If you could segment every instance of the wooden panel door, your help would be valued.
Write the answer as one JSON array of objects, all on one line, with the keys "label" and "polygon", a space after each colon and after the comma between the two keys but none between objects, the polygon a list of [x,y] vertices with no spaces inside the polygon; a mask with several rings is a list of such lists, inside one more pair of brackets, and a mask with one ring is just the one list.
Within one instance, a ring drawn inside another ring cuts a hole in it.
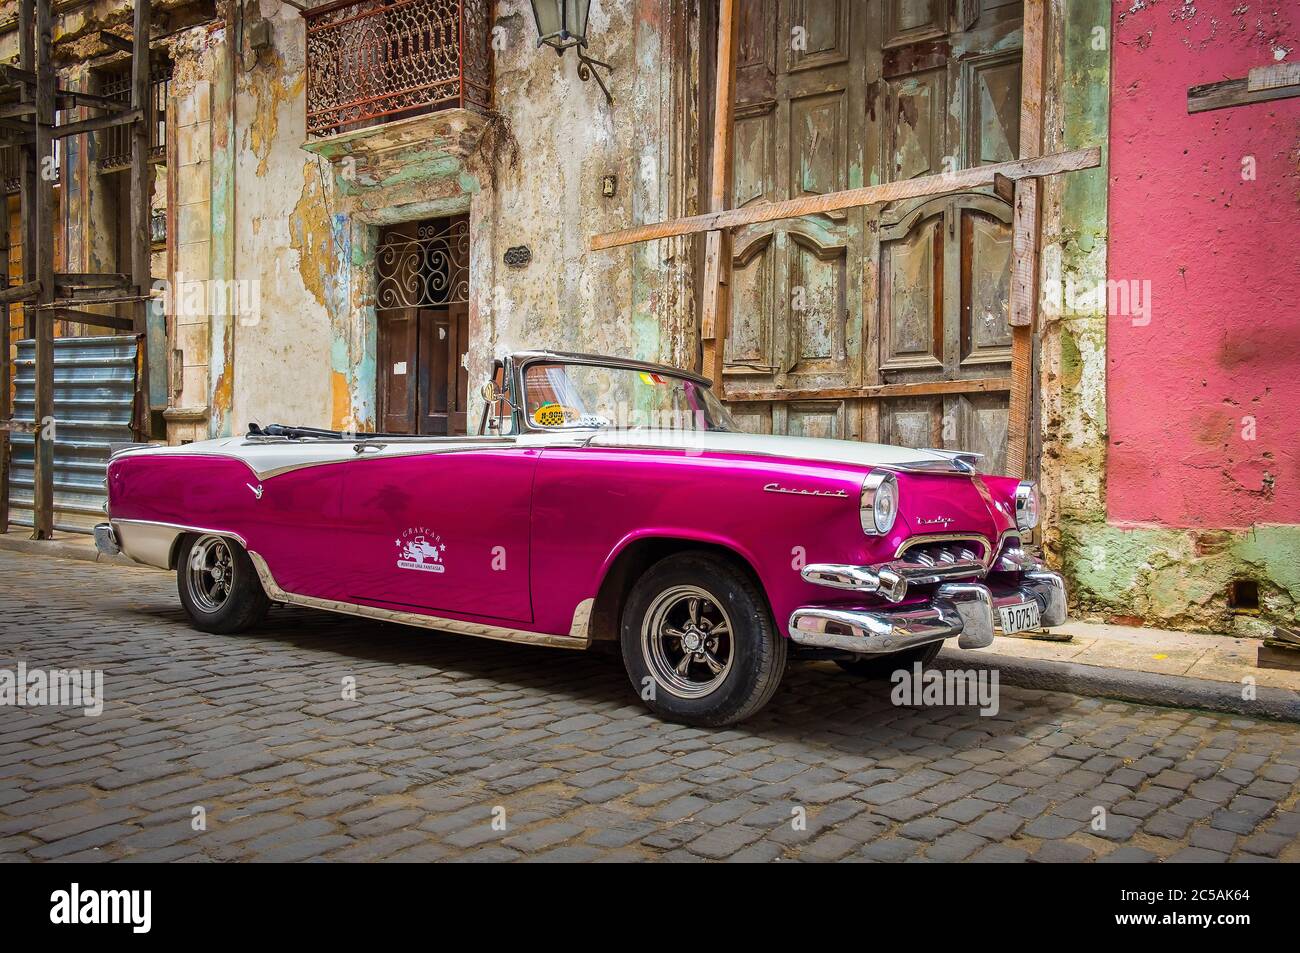
[{"label": "wooden panel door", "polygon": [[[878,232],[879,256],[879,372],[883,383],[926,385],[941,381],[984,381],[1009,375],[1011,353],[1008,313],[1012,218],[1010,206],[995,197],[973,192],[934,199],[883,215]],[[985,454],[987,469],[997,470],[1005,463],[1006,397],[1002,392],[969,392],[891,398],[879,403],[879,439],[896,444],[966,450]]]},{"label": "wooden panel door", "polygon": [[468,346],[468,307],[464,302],[437,309],[422,309],[420,315],[419,430],[420,434],[455,436],[464,435],[467,431],[468,389],[467,354]]},{"label": "wooden panel door", "polygon": [[[931,392],[940,381],[1001,378],[1009,374],[1009,334],[1006,324],[1011,209],[989,193],[959,195],[738,228],[733,237],[732,306],[724,352],[724,385],[741,426],[760,432],[873,439],[984,451],[999,468],[1005,456],[1006,393],[936,394],[883,398],[818,399],[815,391],[903,383]],[[1021,5],[1019,0],[753,0],[740,6],[734,127],[733,208],[909,178],[1014,158],[1018,148]],[[769,399],[778,391],[798,391],[790,401]]]},{"label": "wooden panel door", "polygon": [[467,352],[468,348],[469,237],[467,216],[408,222],[384,228],[375,255],[379,361],[377,386],[381,431],[457,437],[467,432],[468,388]]},{"label": "wooden panel door", "polygon": [[418,312],[415,308],[385,309],[378,313],[378,399],[379,413],[378,430],[385,433],[416,434],[418,355]]},{"label": "wooden panel door", "polygon": [[[871,402],[865,427],[885,442],[966,450],[985,454],[983,469],[996,473],[1005,468],[1007,392],[985,389],[935,394],[942,382],[977,381],[989,387],[1010,375],[1010,332],[1007,324],[1011,254],[1011,207],[986,189],[959,194],[897,203],[869,211],[866,267],[874,292],[868,308],[877,332],[874,352],[867,357],[878,383],[915,385],[917,396],[898,396]],[[880,182],[890,182],[1013,159],[1018,156],[1022,6],[1018,0],[968,0],[952,5],[938,0],[882,0],[880,42],[873,96],[881,121],[868,127],[869,147]]]},{"label": "wooden panel door", "polygon": [[[740,5],[732,205],[739,207],[837,191],[862,185],[865,109],[864,72],[867,18],[854,0],[755,0]],[[730,391],[811,390],[859,386],[862,373],[861,209],[746,227],[733,235],[732,306],[724,350],[724,387]],[[816,436],[860,437],[860,424],[853,403],[840,400],[790,402],[765,401],[735,406],[742,423],[756,430]]]}]

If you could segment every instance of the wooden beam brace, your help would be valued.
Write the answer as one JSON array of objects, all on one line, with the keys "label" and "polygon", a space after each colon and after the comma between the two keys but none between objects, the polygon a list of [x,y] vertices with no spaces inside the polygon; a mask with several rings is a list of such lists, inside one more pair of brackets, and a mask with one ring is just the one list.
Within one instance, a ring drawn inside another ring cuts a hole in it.
[{"label": "wooden beam brace", "polygon": [[112,113],[60,125],[53,128],[52,135],[56,138],[65,138],[116,126],[130,124],[143,124],[144,112],[140,109],[131,109],[126,111]]},{"label": "wooden beam brace", "polygon": [[846,209],[993,186],[998,174],[1013,180],[1051,175],[1097,167],[1102,163],[1100,146],[1045,156],[994,164],[891,183],[694,216],[591,236],[590,249],[598,250],[664,238]]},{"label": "wooden beam brace", "polygon": [[12,103],[0,104],[0,118],[9,119],[15,119],[34,115],[36,111],[36,104],[28,102],[22,102],[18,103]]},{"label": "wooden beam brace", "polygon": [[64,320],[94,326],[129,332],[134,330],[134,320],[113,315],[99,314],[71,308],[59,307],[42,312],[47,315],[53,320]]},{"label": "wooden beam brace", "polygon": [[[736,49],[739,17],[736,0],[720,0],[719,9],[717,57],[709,206],[710,212],[719,213],[726,208],[732,182],[732,118],[734,102]],[[701,373],[712,380],[718,394],[722,395],[724,350],[730,307],[730,285],[732,246],[730,233],[715,229],[706,237],[700,335],[701,339]]]},{"label": "wooden beam brace", "polygon": [[[28,86],[34,86],[36,82],[36,76],[33,70],[10,64],[0,63],[0,84],[18,84]],[[24,39],[20,37],[20,44]]]},{"label": "wooden beam brace", "polygon": [[1040,205],[1041,181],[1037,179],[1026,179],[1016,183],[1014,193],[1012,266],[1008,323],[1013,328],[1028,328],[1031,332],[1036,329],[1038,294],[1038,279],[1040,227]]},{"label": "wooden beam brace", "polygon": [[130,277],[124,274],[116,273],[57,273],[55,276],[56,286],[61,292],[64,288],[72,289],[103,288],[125,289],[133,287]]},{"label": "wooden beam brace", "polygon": [[[55,145],[52,133],[56,120],[55,103],[56,76],[52,58],[53,26],[50,0],[23,0],[22,25],[34,24],[35,115],[34,145],[28,148],[24,193],[33,199],[24,203],[24,215],[34,211],[34,241],[22,250],[25,259],[30,255],[34,258],[35,278],[42,285],[36,300],[38,305],[51,301],[55,295],[54,272],[54,239],[56,228],[53,178],[36,173],[55,156]],[[45,437],[44,422],[54,417],[54,322],[33,320],[35,344],[34,423],[43,428],[34,441],[33,516],[33,539],[49,539],[54,535],[54,441]]]},{"label": "wooden beam brace", "polygon": [[[1039,181],[1029,180],[1015,182],[1011,288],[1008,317],[1011,331],[1011,385],[1008,398],[1007,474],[1023,478],[1031,471],[1028,460],[1034,391],[1032,370],[1037,304],[1037,275],[1039,267]],[[1043,94],[1045,75],[1046,0],[1025,0],[1024,9],[1019,153],[1022,160],[1032,161],[1041,154],[1043,142]]]},{"label": "wooden beam brace", "polygon": [[835,400],[914,397],[969,393],[994,393],[1010,391],[1013,382],[1011,377],[868,385],[859,387],[795,390],[778,390],[728,391],[727,400],[736,402],[757,401]]},{"label": "wooden beam brace", "polygon": [[1259,80],[1254,88],[1249,77],[1195,86],[1188,89],[1187,108],[1189,114],[1300,96],[1300,81],[1293,80],[1285,85],[1275,85],[1265,80]]},{"label": "wooden beam brace", "polygon": [[133,43],[131,69],[131,112],[141,117],[131,129],[131,161],[129,175],[130,215],[129,243],[132,283],[142,295],[132,309],[135,333],[142,336],[137,364],[133,429],[137,439],[146,440],[151,434],[151,404],[149,380],[150,370],[148,332],[150,305],[152,243],[150,230],[152,193],[149,159],[150,149],[149,125],[144,119],[149,105],[151,55],[149,45],[151,26],[151,0],[135,0],[133,23]]},{"label": "wooden beam brace", "polygon": [[129,104],[125,103],[118,99],[76,90],[59,89],[56,94],[60,108],[68,108],[87,107],[105,110],[111,112],[124,112],[129,110]]},{"label": "wooden beam brace", "polygon": [[[5,305],[35,297],[40,294],[42,286],[39,280],[25,282],[22,284],[7,288],[0,292],[0,305]],[[5,265],[7,271],[7,261]]]},{"label": "wooden beam brace", "polygon": [[119,36],[106,30],[102,30],[97,33],[97,39],[105,46],[119,52],[132,53],[133,49],[132,41]]},{"label": "wooden beam brace", "polygon": [[1014,198],[1015,182],[1003,175],[997,174],[994,179],[993,188],[995,194],[1009,205],[1014,205]]}]

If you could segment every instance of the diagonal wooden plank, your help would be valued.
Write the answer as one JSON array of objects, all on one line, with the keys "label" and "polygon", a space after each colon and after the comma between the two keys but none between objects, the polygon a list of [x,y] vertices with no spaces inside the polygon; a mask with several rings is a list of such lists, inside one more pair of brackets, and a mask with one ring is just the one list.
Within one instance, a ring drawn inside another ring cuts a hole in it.
[{"label": "diagonal wooden plank", "polygon": [[1098,167],[1101,161],[1100,146],[1035,158],[1011,161],[880,185],[842,191],[732,210],[709,213],[594,235],[588,243],[592,251],[682,235],[692,234],[863,206],[992,186],[997,174],[1016,180]]}]

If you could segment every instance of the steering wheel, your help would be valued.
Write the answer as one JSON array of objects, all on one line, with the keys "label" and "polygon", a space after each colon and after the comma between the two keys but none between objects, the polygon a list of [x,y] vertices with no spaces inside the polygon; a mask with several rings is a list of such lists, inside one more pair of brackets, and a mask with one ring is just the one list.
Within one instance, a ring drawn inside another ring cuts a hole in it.
[{"label": "steering wheel", "polygon": [[569,425],[579,422],[582,416],[580,411],[570,406],[560,404],[556,402],[547,402],[536,408],[532,415],[533,422],[542,427],[556,427]]}]

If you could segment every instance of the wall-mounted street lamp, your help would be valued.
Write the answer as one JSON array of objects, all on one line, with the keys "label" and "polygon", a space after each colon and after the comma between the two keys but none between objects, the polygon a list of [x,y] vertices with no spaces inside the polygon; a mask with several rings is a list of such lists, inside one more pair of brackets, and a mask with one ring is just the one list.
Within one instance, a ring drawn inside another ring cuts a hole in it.
[{"label": "wall-mounted street lamp", "polygon": [[538,32],[538,46],[549,45],[561,56],[570,47],[574,48],[579,61],[578,76],[583,82],[594,77],[604,94],[608,104],[613,105],[613,99],[605,83],[593,67],[600,67],[612,72],[612,68],[609,64],[590,58],[585,51],[588,43],[587,24],[591,0],[531,0],[532,7]]}]

